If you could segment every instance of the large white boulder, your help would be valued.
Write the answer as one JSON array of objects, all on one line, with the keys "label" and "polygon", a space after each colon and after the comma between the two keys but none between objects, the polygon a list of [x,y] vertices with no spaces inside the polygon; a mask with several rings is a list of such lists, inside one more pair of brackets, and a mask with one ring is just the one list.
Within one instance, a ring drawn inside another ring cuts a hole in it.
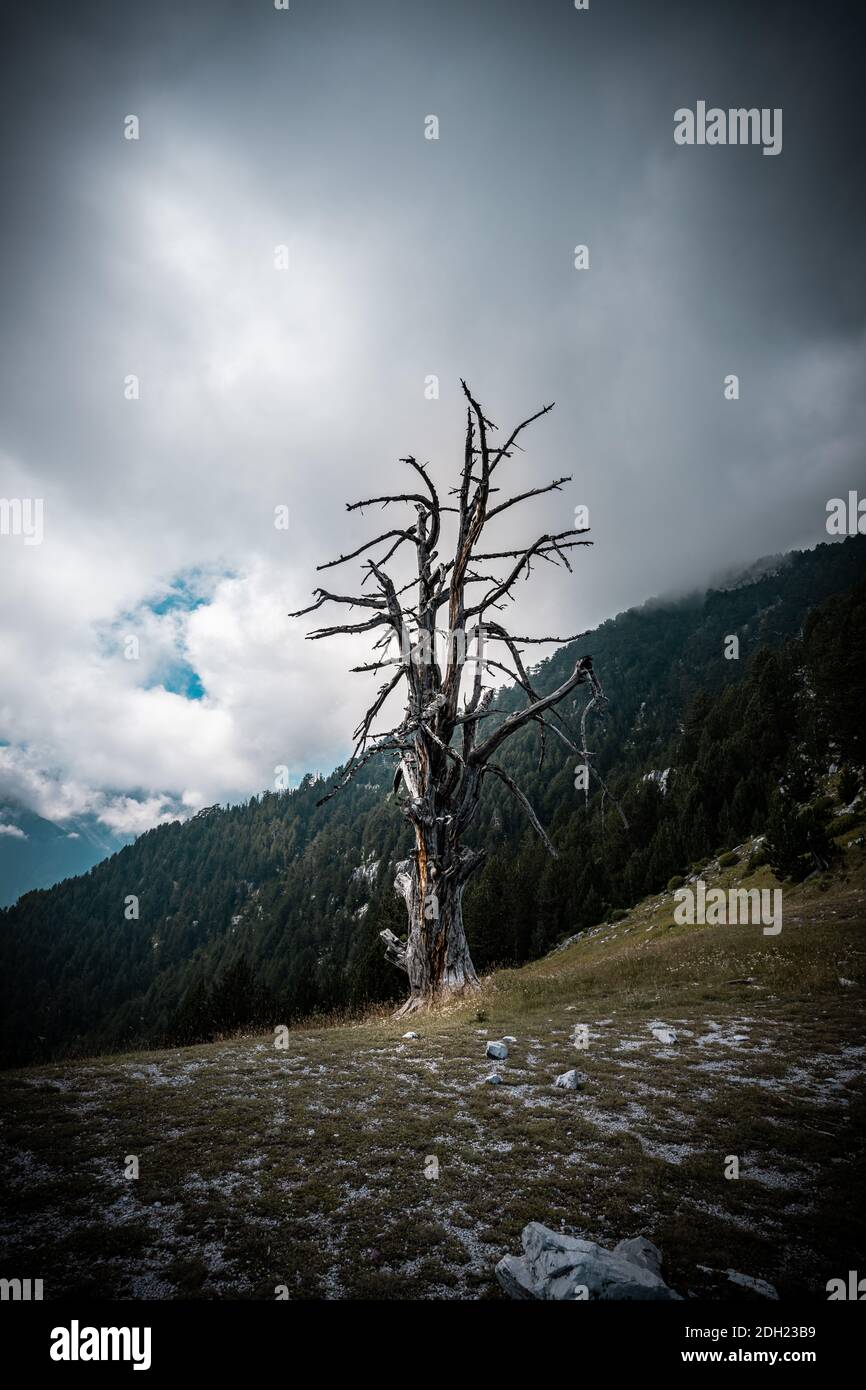
[{"label": "large white boulder", "polygon": [[523,1256],[506,1255],[496,1266],[496,1275],[505,1293],[514,1299],[559,1300],[675,1300],[681,1297],[667,1286],[660,1276],[661,1254],[651,1242],[641,1237],[620,1242],[612,1253],[593,1242],[555,1232],[537,1222],[531,1222],[522,1231]]}]

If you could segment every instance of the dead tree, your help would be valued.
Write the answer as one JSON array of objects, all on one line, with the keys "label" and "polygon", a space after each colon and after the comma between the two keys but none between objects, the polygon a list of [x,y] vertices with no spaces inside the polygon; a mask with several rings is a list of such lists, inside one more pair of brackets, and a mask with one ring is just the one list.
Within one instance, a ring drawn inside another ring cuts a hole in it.
[{"label": "dead tree", "polygon": [[[361,561],[374,592],[350,595],[315,589],[316,602],[291,617],[298,617],[331,603],[370,610],[367,620],[321,628],[307,635],[313,640],[344,633],[380,632],[373,648],[381,656],[354,671],[390,672],[355,732],[355,749],[327,801],[378,753],[391,752],[396,764],[392,790],[414,832],[414,849],[397,867],[394,889],[405,901],[408,919],[407,941],[383,931],[387,958],[407,973],[410,993],[401,1013],[478,986],[463,925],[462,900],[467,882],[483,862],[484,852],[464,846],[464,838],[476,815],[484,779],[498,778],[518,802],[551,855],[556,853],[525,795],[509,774],[493,759],[509,738],[531,723],[539,726],[543,756],[545,734],[550,731],[587,761],[584,718],[581,722],[583,750],[577,748],[563,728],[554,708],[581,683],[591,686],[591,705],[605,699],[589,655],[578,659],[570,676],[553,692],[543,696],[534,689],[521,657],[522,644],[572,642],[576,637],[517,637],[487,615],[503,609],[521,575],[527,578],[536,559],[571,567],[566,551],[592,542],[580,538],[588,527],[545,533],[524,548],[482,551],[478,547],[487,526],[508,509],[571,481],[564,477],[496,502],[492,480],[503,461],[511,458],[523,429],[552,410],[552,403],[521,422],[499,447],[490,440],[495,427],[462,382],[468,402],[464,457],[454,505],[443,505],[425,466],[412,457],[403,459],[420,481],[421,491],[365,499],[346,506],[351,511],[375,505],[414,507],[414,521],[392,527],[355,550],[317,567],[321,572],[384,547],[383,554]],[[527,705],[502,717],[492,704],[494,689],[483,681],[487,672],[509,677],[526,695]],[[373,725],[390,695],[405,683],[406,706],[400,724],[385,732],[373,733]],[[399,589],[387,572],[386,565],[404,545],[414,549],[411,581]],[[439,558],[444,513],[456,515],[456,538],[452,559]]]}]

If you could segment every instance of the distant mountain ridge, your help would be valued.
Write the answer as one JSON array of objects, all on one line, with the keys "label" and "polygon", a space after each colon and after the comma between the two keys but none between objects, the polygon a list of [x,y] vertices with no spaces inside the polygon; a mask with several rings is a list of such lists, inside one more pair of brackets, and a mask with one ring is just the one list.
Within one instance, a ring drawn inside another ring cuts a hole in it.
[{"label": "distant mountain ridge", "polygon": [[0,834],[0,908],[12,904],[24,893],[35,889],[48,888],[65,879],[86,873],[93,866],[130,843],[131,836],[119,836],[88,816],[78,816],[59,824],[36,814],[14,799],[0,797],[0,826],[9,826],[22,833]]}]

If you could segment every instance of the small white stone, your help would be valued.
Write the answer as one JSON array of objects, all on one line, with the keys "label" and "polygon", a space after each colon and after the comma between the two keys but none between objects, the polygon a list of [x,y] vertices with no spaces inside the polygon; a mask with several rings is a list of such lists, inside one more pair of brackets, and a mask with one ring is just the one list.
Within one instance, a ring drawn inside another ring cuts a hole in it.
[{"label": "small white stone", "polygon": [[508,1047],[504,1041],[488,1041],[486,1045],[486,1056],[496,1060],[505,1060],[508,1056]]},{"label": "small white stone", "polygon": [[413,1031],[407,1031],[403,1036],[404,1039],[417,1039],[419,1036],[417,1032]]},{"label": "small white stone", "polygon": [[651,1028],[653,1036],[661,1043],[665,1045],[671,1045],[677,1043],[677,1035],[676,1031],[670,1028],[661,1026]]},{"label": "small white stone", "polygon": [[556,1078],[554,1084],[557,1088],[572,1090],[579,1090],[583,1084],[587,1079],[584,1074],[575,1069],[571,1069]]},{"label": "small white stone", "polygon": [[496,1073],[492,1073],[484,1078],[485,1084],[502,1084],[502,1079],[500,1075]]}]

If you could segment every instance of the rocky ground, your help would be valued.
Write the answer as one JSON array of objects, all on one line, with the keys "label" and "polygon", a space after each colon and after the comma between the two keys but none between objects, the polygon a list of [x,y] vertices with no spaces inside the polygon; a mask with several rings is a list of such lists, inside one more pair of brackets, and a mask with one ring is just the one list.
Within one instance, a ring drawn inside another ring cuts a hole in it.
[{"label": "rocky ground", "polygon": [[[474,1003],[408,1025],[379,1017],[355,1026],[289,1031],[284,1048],[273,1035],[239,1038],[207,1046],[61,1064],[6,1073],[2,1078],[4,1187],[2,1276],[43,1278],[45,1297],[214,1298],[501,1298],[493,1269],[503,1254],[519,1252],[521,1231],[530,1220],[611,1248],[626,1237],[646,1236],[663,1250],[665,1281],[685,1297],[750,1298],[779,1294],[824,1297],[827,1280],[866,1266],[862,1189],[866,1063],[863,1003],[866,903],[863,848],[853,845],[840,871],[785,890],[783,931],[771,938],[752,926],[673,926],[670,893],[643,903],[620,922],[595,929],[533,966],[492,976]],[[747,879],[741,862],[703,871],[714,884],[773,883],[766,868]],[[555,1077],[575,1067],[585,1078],[577,1091],[557,1087]],[[485,1056],[487,1041],[514,1037],[502,1062]]]}]

